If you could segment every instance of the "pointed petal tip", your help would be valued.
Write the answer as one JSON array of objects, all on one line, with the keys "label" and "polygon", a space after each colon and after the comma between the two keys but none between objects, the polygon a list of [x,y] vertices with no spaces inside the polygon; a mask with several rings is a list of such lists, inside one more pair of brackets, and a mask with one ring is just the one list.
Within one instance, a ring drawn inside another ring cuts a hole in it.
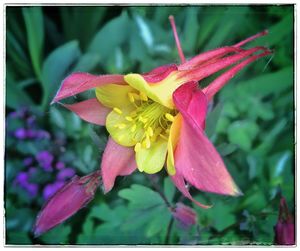
[{"label": "pointed petal tip", "polygon": [[239,197],[239,196],[243,196],[244,195],[242,191],[235,185],[235,187],[234,187],[232,196]]}]

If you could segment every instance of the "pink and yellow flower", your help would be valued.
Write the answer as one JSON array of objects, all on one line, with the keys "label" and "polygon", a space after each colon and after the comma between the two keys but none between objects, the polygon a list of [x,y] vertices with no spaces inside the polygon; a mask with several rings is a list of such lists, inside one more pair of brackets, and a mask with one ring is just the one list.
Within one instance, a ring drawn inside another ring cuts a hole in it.
[{"label": "pink and yellow flower", "polygon": [[[124,75],[103,75],[97,76],[86,73],[73,73],[63,81],[60,89],[54,99],[53,103],[93,88],[97,97],[73,104],[62,104],[83,119],[94,124],[106,126],[110,136],[101,162],[101,173],[105,192],[109,192],[114,185],[116,177],[120,175],[128,175],[137,169],[141,172],[152,174],[160,172],[164,166],[177,188],[187,197],[202,207],[207,207],[193,199],[186,186],[186,182],[203,191],[233,196],[242,194],[228,172],[221,157],[204,132],[207,109],[207,104],[222,87],[244,67],[254,61],[272,53],[266,47],[256,47],[244,50],[242,46],[258,37],[266,35],[266,30],[232,46],[228,46],[205,52],[186,61],[181,48],[172,16],[171,21],[178,50],[182,63],[178,65],[173,64],[161,66],[145,74],[131,73]],[[201,89],[198,85],[199,81],[230,66],[232,66],[206,87]]]}]

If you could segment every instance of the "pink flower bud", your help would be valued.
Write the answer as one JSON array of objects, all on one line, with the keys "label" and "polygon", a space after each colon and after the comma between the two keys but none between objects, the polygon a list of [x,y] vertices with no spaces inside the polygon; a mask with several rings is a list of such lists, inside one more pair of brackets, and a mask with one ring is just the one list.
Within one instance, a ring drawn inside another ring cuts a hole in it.
[{"label": "pink flower bud", "polygon": [[65,185],[60,189],[48,200],[38,216],[35,224],[34,233],[36,237],[40,235],[61,223],[70,217],[83,207],[89,202],[93,199],[95,190],[99,185],[100,181],[99,170],[89,175],[82,177],[75,176]]},{"label": "pink flower bud", "polygon": [[178,204],[177,202],[175,209],[172,213],[174,218],[178,220],[182,225],[184,227],[188,227],[197,223],[197,215],[195,211],[191,208],[179,202]]},{"label": "pink flower bud", "polygon": [[294,245],[295,243],[295,230],[293,217],[289,213],[285,198],[283,196],[280,201],[279,212],[278,222],[274,228],[275,234],[275,244],[280,245]]}]

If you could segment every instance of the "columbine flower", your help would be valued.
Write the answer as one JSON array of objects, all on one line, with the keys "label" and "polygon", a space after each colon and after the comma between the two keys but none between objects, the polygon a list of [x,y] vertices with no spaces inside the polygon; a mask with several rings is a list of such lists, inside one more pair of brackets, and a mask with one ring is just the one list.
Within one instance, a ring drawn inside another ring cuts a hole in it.
[{"label": "columbine flower", "polygon": [[[186,61],[179,42],[173,18],[171,17],[171,22],[181,61],[180,65],[171,64],[159,67],[145,74],[109,75],[96,76],[86,73],[74,73],[65,79],[52,103],[96,87],[96,98],[89,99],[75,104],[62,104],[67,108],[74,112],[83,119],[94,124],[105,125],[110,135],[102,160],[101,171],[105,192],[111,191],[117,175],[130,175],[136,168],[141,172],[152,174],[159,172],[166,165],[167,171],[177,188],[187,197],[202,207],[207,207],[193,200],[186,186],[185,181],[199,189],[204,191],[227,195],[239,195],[240,191],[229,174],[219,154],[204,133],[207,104],[222,87],[244,67],[255,60],[271,53],[266,47],[256,47],[249,49],[242,49],[242,45],[268,33],[264,31],[232,46],[226,46],[200,54]],[[202,89],[198,88],[198,82],[207,77],[234,64],[235,65],[217,78],[208,86]]]}]

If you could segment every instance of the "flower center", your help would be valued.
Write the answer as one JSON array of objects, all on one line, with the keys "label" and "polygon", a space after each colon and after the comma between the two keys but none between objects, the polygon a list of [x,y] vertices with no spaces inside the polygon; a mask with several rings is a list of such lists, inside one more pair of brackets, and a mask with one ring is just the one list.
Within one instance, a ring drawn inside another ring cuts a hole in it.
[{"label": "flower center", "polygon": [[[176,110],[168,108],[148,98],[146,94],[142,92],[138,93],[134,92],[129,92],[127,96],[130,102],[130,108],[126,107],[124,108],[118,107],[114,107],[112,112],[116,118],[113,127],[118,131],[117,135],[112,134],[112,137],[117,136],[117,142],[122,145],[129,146],[129,145],[134,146],[135,152],[139,152],[142,148],[149,149],[151,145],[157,141],[159,137],[166,141],[168,141],[169,134],[171,125],[177,112]],[[129,140],[131,143],[127,144]]]}]

